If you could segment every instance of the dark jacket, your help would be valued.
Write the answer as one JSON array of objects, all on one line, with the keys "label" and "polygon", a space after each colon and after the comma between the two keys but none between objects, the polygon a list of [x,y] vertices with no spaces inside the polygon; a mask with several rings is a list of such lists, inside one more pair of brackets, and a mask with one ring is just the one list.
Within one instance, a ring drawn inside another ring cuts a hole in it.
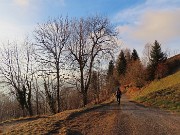
[{"label": "dark jacket", "polygon": [[122,93],[118,87],[118,90],[116,92],[116,96],[121,97]]}]

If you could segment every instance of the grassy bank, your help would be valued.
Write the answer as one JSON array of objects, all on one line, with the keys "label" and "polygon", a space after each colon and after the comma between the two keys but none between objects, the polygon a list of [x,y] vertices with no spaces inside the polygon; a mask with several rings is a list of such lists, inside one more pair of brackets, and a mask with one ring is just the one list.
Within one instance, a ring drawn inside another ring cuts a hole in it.
[{"label": "grassy bank", "polygon": [[169,110],[171,110],[180,112],[180,71],[176,73],[165,78],[158,80],[156,80],[152,82],[147,86],[135,94],[134,99],[135,100],[141,103],[152,106],[163,108]]}]

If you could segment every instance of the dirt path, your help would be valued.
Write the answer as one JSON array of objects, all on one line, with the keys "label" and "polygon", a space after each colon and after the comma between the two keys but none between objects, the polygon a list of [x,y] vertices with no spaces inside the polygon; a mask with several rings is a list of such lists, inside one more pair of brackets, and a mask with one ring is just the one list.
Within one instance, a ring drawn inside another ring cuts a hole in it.
[{"label": "dirt path", "polygon": [[114,102],[111,104],[82,114],[74,117],[70,119],[65,122],[65,126],[67,129],[69,135],[73,134],[80,135],[135,135],[180,135],[180,116],[176,114],[172,114],[158,109],[152,108],[147,108],[145,107],[129,101],[125,96],[123,96],[121,102],[122,100],[121,106],[122,107],[118,106],[116,102]]}]

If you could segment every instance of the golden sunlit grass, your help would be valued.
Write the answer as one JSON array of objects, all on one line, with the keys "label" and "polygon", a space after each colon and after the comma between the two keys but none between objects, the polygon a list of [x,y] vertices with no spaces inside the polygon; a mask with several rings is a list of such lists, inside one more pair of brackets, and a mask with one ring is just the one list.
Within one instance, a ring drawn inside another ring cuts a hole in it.
[{"label": "golden sunlit grass", "polygon": [[155,106],[156,107],[164,108],[170,110],[174,110],[180,112],[180,71],[176,73],[165,78],[158,80],[154,81],[151,83],[145,88],[135,94],[134,99],[138,101],[146,104]]},{"label": "golden sunlit grass", "polygon": [[69,110],[50,116],[41,116],[22,118],[18,119],[4,122],[0,124],[4,124],[5,128],[3,130],[3,134],[8,135],[24,135],[38,134],[36,135],[47,134],[57,133],[59,132],[62,134],[66,134],[67,130],[63,123],[64,123],[65,120],[68,120],[73,118],[81,114],[82,113],[92,110],[107,104],[113,101],[114,99],[113,97],[108,100],[100,104],[92,106],[92,104],[90,107],[90,105],[84,108],[77,109],[73,110]]},{"label": "golden sunlit grass", "polygon": [[6,132],[5,134],[15,135],[20,134],[36,134],[40,135],[43,134],[47,134],[51,132],[56,131],[59,127],[57,126],[60,126],[62,121],[73,111],[66,111],[61,113],[52,116],[48,116],[43,118],[39,118],[39,119],[27,122],[25,122],[13,125],[7,128],[8,129],[4,132]]},{"label": "golden sunlit grass", "polygon": [[33,120],[45,117],[49,116],[48,115],[44,115],[38,116],[40,115],[37,115],[33,116],[29,116],[16,118],[4,121],[0,122],[0,124],[12,123],[15,122],[26,121]]},{"label": "golden sunlit grass", "polygon": [[163,78],[164,79],[154,81],[151,83],[145,88],[141,91],[140,96],[144,96],[152,92],[158,91],[164,89],[168,88],[180,83],[180,71],[176,73],[167,77]]}]

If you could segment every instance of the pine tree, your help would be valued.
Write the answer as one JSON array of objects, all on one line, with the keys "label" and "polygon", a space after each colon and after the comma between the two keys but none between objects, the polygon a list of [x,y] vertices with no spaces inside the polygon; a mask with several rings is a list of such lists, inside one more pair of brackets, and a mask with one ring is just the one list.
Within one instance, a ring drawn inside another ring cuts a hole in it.
[{"label": "pine tree", "polygon": [[126,70],[127,62],[125,58],[124,53],[125,52],[121,51],[117,60],[117,66],[116,64],[118,75],[120,76],[121,75],[125,75]]},{"label": "pine tree", "polygon": [[167,58],[166,59],[166,54],[162,52],[160,44],[156,41],[158,40],[155,40],[154,46],[152,46],[152,50],[150,54],[150,62],[152,65],[156,65],[161,62],[164,62]]},{"label": "pine tree", "polygon": [[137,52],[134,48],[131,56],[131,60],[134,61],[139,60],[139,57]]},{"label": "pine tree", "polygon": [[108,71],[107,76],[108,78],[112,76],[113,75],[114,67],[114,63],[112,59],[109,63]]},{"label": "pine tree", "polygon": [[147,68],[148,72],[148,79],[151,80],[155,79],[155,75],[158,65],[164,62],[165,62],[166,58],[167,60],[166,54],[162,52],[161,47],[161,46],[157,41],[156,39],[155,42],[153,46],[152,45],[152,49],[150,53],[150,62]]}]

